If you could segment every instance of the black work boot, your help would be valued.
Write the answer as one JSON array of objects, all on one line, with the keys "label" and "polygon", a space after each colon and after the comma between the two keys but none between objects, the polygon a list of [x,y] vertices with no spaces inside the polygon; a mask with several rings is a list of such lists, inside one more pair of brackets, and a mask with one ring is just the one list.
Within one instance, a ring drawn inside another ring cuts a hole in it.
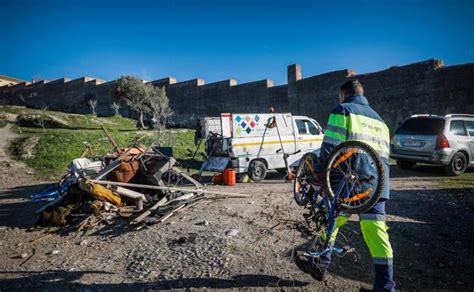
[{"label": "black work boot", "polygon": [[322,269],[313,264],[311,259],[305,256],[297,256],[295,260],[296,264],[299,268],[301,270],[306,273],[310,274],[313,278],[319,281],[326,281],[328,276],[328,273],[326,269]]}]

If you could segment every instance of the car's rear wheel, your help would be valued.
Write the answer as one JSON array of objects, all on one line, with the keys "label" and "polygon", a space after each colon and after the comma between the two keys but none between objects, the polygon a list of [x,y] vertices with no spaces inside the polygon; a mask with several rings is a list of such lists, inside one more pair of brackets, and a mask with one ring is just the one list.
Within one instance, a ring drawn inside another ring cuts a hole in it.
[{"label": "car's rear wheel", "polygon": [[416,162],[409,161],[405,160],[399,160],[399,159],[395,162],[397,162],[397,165],[399,168],[407,170],[408,169],[412,169],[416,164]]},{"label": "car's rear wheel", "polygon": [[265,179],[267,171],[267,168],[264,162],[259,160],[253,160],[250,164],[248,170],[248,174],[250,178],[254,181],[261,181]]},{"label": "car's rear wheel", "polygon": [[449,165],[446,166],[445,169],[446,174],[450,176],[458,176],[464,173],[467,167],[467,160],[466,155],[461,152],[457,152],[453,157]]}]

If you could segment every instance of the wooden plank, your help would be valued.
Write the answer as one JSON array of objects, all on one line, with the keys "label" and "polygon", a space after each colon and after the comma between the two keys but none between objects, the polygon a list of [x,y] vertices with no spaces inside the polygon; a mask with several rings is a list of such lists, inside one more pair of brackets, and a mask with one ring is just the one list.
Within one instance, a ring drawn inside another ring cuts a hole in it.
[{"label": "wooden plank", "polygon": [[27,262],[34,256],[36,252],[34,248],[32,250],[32,254],[30,255],[19,264],[19,266],[21,266],[25,264]]},{"label": "wooden plank", "polygon": [[176,212],[185,207],[186,204],[185,203],[176,207],[175,209],[171,210],[162,216],[157,223],[162,223],[176,213]]},{"label": "wooden plank", "polygon": [[181,170],[180,168],[173,166],[172,169],[174,171],[196,186],[198,188],[202,188],[203,186],[202,184],[190,176],[186,173]]},{"label": "wooden plank", "polygon": [[151,215],[153,210],[155,210],[159,207],[163,205],[168,201],[166,197],[163,198],[150,208],[139,216],[130,222],[130,224],[137,224],[141,222],[146,218]]},{"label": "wooden plank", "polygon": [[172,200],[173,201],[179,201],[188,200],[195,196],[194,193],[187,193],[189,194],[185,194],[178,197]]},{"label": "wooden plank", "polygon": [[102,126],[102,130],[103,130],[110,143],[114,146],[114,149],[115,151],[119,149],[119,145],[118,144],[110,133],[108,132],[104,126]]},{"label": "wooden plank", "polygon": [[204,194],[213,194],[221,197],[234,198],[249,198],[252,196],[245,194],[233,193],[216,191],[199,189],[193,189],[177,187],[165,187],[148,185],[140,184],[125,183],[119,182],[108,181],[90,180],[91,182],[101,184],[108,185],[106,184],[120,186],[140,188],[149,189],[164,190],[172,192],[180,191],[181,192],[196,192]]},{"label": "wooden plank", "polygon": [[191,200],[189,201],[191,202],[187,202],[185,207],[178,211],[181,212],[185,210],[198,204],[203,202],[203,199],[205,199],[205,197],[198,197],[198,198]]},{"label": "wooden plank", "polygon": [[97,174],[95,176],[91,176],[95,179],[101,179],[118,167],[121,163],[123,158],[121,157],[117,158],[117,159],[110,163],[103,169]]}]

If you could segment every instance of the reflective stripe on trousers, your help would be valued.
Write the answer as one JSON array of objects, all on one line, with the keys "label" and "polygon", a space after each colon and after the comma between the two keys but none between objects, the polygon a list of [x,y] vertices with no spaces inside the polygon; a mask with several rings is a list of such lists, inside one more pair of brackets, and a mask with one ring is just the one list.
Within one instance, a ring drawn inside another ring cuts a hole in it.
[{"label": "reflective stripe on trousers", "polygon": [[[388,228],[385,222],[385,200],[380,200],[373,208],[366,213],[359,215],[360,224],[364,240],[370,252],[375,270],[374,291],[394,291],[395,283],[393,280],[393,251],[389,241],[389,237],[387,232]],[[346,223],[350,217],[350,214],[341,214],[336,219],[336,226],[330,240],[330,244],[333,245],[340,227]],[[320,258],[322,265],[328,268],[331,261],[331,254],[326,254],[328,255]]]}]

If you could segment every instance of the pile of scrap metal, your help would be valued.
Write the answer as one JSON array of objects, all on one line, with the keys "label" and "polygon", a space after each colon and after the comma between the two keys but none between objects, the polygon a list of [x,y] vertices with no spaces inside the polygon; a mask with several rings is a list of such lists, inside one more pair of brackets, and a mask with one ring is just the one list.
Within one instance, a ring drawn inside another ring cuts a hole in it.
[{"label": "pile of scrap metal", "polygon": [[100,224],[112,224],[114,218],[129,218],[132,228],[139,229],[144,226],[163,222],[174,214],[205,200],[235,197],[248,197],[247,195],[217,192],[204,190],[200,183],[181,170],[173,157],[165,155],[160,147],[156,143],[146,147],[136,142],[126,148],[119,148],[113,139],[109,137],[114,146],[115,150],[101,157],[96,157],[95,161],[88,158],[79,158],[72,161],[69,167],[69,173],[55,186],[32,198],[36,200],[52,198],[57,198],[37,210],[39,216],[38,225],[45,226],[57,225],[63,226],[68,230],[87,230]]}]

